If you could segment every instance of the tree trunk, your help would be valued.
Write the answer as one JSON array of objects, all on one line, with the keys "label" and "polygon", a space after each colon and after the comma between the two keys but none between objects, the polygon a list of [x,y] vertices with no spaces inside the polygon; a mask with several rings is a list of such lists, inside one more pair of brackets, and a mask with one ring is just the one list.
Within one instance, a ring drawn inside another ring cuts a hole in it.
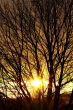
[{"label": "tree trunk", "polygon": [[52,80],[52,74],[49,74],[49,82],[48,87],[48,91],[47,95],[48,103],[50,103],[52,98],[52,82],[53,78]]},{"label": "tree trunk", "polygon": [[55,93],[54,100],[53,110],[58,110],[59,101],[60,97],[60,87],[58,86],[57,85]]}]

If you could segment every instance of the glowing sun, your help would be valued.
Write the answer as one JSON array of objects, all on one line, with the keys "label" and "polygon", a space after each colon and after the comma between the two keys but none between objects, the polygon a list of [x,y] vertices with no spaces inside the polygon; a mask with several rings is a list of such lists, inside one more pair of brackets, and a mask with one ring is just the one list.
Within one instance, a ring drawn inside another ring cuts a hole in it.
[{"label": "glowing sun", "polygon": [[35,78],[30,81],[30,82],[32,89],[36,90],[40,89],[38,90],[43,90],[41,89],[45,87],[49,84],[48,83],[46,80],[38,78]]},{"label": "glowing sun", "polygon": [[40,88],[42,84],[41,80],[39,79],[35,79],[31,81],[31,86],[35,88],[36,89]]}]

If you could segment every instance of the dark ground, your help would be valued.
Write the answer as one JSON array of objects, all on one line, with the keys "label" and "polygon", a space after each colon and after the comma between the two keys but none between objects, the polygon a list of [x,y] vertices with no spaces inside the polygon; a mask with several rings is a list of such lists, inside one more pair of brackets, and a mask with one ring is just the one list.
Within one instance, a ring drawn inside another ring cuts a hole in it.
[{"label": "dark ground", "polygon": [[[43,102],[41,99],[40,103],[38,100],[34,99],[33,100],[31,104],[29,103],[31,102],[27,102],[25,98],[24,99],[20,98],[15,99],[7,98],[0,97],[0,110],[52,110],[52,106],[53,100],[51,104],[50,103],[50,108],[48,108],[48,103],[46,98],[44,98]],[[69,99],[70,95],[68,94],[62,94],[60,99],[59,106],[58,110],[68,110],[66,109],[71,110],[73,110],[73,101],[69,108],[68,107]]]}]

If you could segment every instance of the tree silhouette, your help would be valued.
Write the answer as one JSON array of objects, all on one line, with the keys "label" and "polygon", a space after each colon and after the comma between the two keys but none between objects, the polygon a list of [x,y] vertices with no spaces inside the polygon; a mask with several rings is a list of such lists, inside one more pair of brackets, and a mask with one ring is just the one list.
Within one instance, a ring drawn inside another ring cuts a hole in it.
[{"label": "tree silhouette", "polygon": [[[2,57],[0,59],[0,66],[3,70],[2,74],[4,74],[4,77],[2,77],[2,79],[7,77],[9,83],[9,81],[16,82],[18,88],[17,89],[15,85],[15,88],[18,92],[18,94],[24,96],[28,101],[32,102],[32,97],[25,82],[27,77],[27,79],[33,78],[33,74],[35,74],[36,73],[38,77],[43,78],[45,73],[44,74],[45,66],[43,70],[43,65],[46,65],[46,72],[48,80],[47,95],[48,103],[49,107],[52,100],[53,88],[55,89],[54,102],[53,109],[56,110],[58,109],[58,105],[60,96],[61,89],[68,83],[73,81],[73,76],[72,78],[73,72],[73,43],[72,45],[73,39],[73,29],[72,31],[73,23],[73,1],[71,0],[28,0],[28,2],[25,0],[21,0],[15,1],[17,0],[13,0],[9,2],[3,2],[0,6],[0,20],[1,18],[0,27],[0,53]],[[43,90],[43,94],[40,90],[39,93],[39,99],[41,99],[41,96],[44,96],[44,88]],[[6,84],[7,83],[3,84],[6,85]]]}]

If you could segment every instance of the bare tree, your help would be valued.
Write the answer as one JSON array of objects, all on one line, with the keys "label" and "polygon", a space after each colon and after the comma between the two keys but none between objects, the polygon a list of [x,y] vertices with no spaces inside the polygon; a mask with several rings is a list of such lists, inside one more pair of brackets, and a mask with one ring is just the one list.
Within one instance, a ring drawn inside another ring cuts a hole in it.
[{"label": "bare tree", "polygon": [[[72,5],[73,7],[73,2],[71,0],[69,1],[65,0],[67,1],[60,0],[58,1],[44,0],[46,1],[42,0],[41,1],[39,0],[35,1],[33,0],[32,2],[34,9],[36,13],[36,24],[40,25],[39,26],[36,30],[37,30],[37,34],[39,33],[38,31],[39,29],[41,34],[39,34],[41,40],[43,40],[40,42],[43,42],[41,47],[43,50],[42,52],[46,61],[49,74],[49,78],[48,95],[48,99],[50,99],[52,91],[52,83],[54,83],[56,89],[57,85],[60,93],[60,88],[62,87],[63,77],[70,75],[71,72],[72,74],[72,68],[71,70],[72,64],[72,59],[73,49],[72,40],[73,42],[72,33],[72,24],[73,20],[72,18],[73,14]],[[45,46],[46,49],[44,49],[44,44]],[[58,79],[57,80],[57,75],[58,75]],[[65,84],[67,81],[63,83]],[[56,84],[58,81],[58,85]],[[47,51],[47,52],[44,51],[48,50]],[[72,79],[68,80],[71,81],[71,80]],[[43,34],[43,36],[41,35]],[[58,71],[58,74],[57,73]]]},{"label": "bare tree", "polygon": [[[20,0],[19,2],[12,1],[12,5],[10,4],[8,4],[4,2],[4,3],[5,4],[1,5],[0,10],[1,18],[2,22],[0,24],[1,28],[0,26],[0,36],[1,34],[0,39],[1,39],[0,42],[1,43],[0,48],[0,53],[1,53],[3,57],[1,63],[1,65],[7,65],[7,68],[4,66],[6,70],[7,71],[8,71],[7,75],[11,77],[10,78],[16,82],[19,88],[26,97],[27,99],[28,97],[24,91],[22,87],[21,82],[23,82],[24,84],[24,88],[26,88],[25,91],[27,91],[27,93],[30,97],[30,94],[27,89],[26,85],[24,82],[23,78],[22,77],[22,69],[24,69],[22,65],[22,59],[24,47],[26,45],[25,38],[23,41],[23,39],[25,35],[24,31],[23,30],[24,26],[23,28],[23,24],[25,24],[25,22],[23,20],[23,15],[24,17],[23,13],[24,15],[23,10],[24,10],[21,3],[20,4]],[[27,60],[26,58],[24,61]],[[27,13],[26,17],[28,15]],[[26,66],[26,65],[27,64],[23,65]],[[11,5],[11,9],[10,7]],[[24,45],[23,43],[24,41]],[[27,68],[26,69],[27,71]]]},{"label": "bare tree", "polygon": [[[3,57],[1,59],[1,63],[0,61],[1,66],[12,81],[16,81],[18,88],[19,86],[20,92],[18,89],[19,94],[21,94],[26,97],[27,100],[31,100],[32,98],[30,93],[25,82],[25,78],[33,78],[33,71],[36,71],[37,76],[41,78],[41,80],[44,76],[44,73],[42,69],[42,68],[45,63],[46,67],[46,71],[48,71],[47,78],[48,76],[48,89],[47,93],[48,103],[49,105],[52,99],[53,87],[53,83],[54,85],[55,92],[54,105],[54,110],[58,110],[58,104],[60,96],[61,89],[68,83],[72,81],[73,81],[73,76],[72,78],[73,72],[73,43],[72,45],[73,39],[73,29],[72,31],[73,24],[72,26],[73,20],[73,1],[71,0],[29,0],[28,2],[25,0],[21,0],[15,1],[17,0],[13,0],[9,3],[8,1],[8,3],[4,2],[4,3],[0,5],[0,20],[1,18],[0,27],[0,53]],[[39,90],[39,92],[40,99],[42,94]],[[23,82],[23,87],[22,85]]]}]

